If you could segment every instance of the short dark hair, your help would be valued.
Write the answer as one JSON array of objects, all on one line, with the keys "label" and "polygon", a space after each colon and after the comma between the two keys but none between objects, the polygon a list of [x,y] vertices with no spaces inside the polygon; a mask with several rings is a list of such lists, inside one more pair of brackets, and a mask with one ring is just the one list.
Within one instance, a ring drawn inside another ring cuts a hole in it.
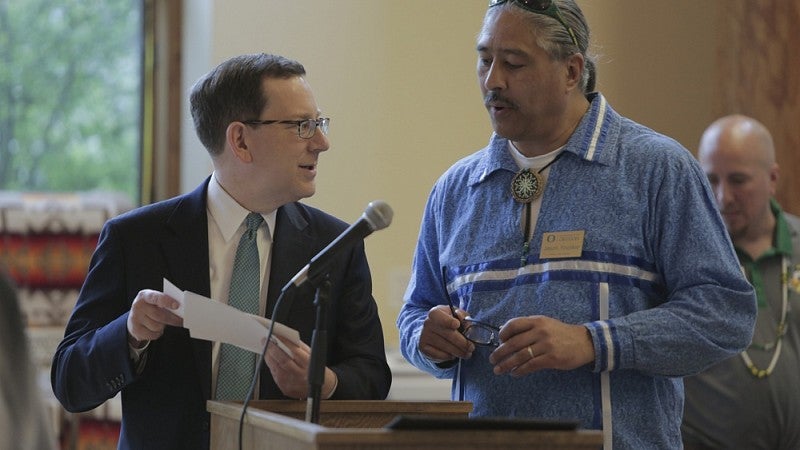
[{"label": "short dark hair", "polygon": [[220,154],[223,150],[227,126],[233,121],[257,118],[270,102],[262,88],[264,78],[284,79],[303,76],[307,73],[301,63],[281,56],[262,53],[241,55],[226,60],[198,80],[191,89],[190,98],[190,108],[197,136],[212,156]]}]

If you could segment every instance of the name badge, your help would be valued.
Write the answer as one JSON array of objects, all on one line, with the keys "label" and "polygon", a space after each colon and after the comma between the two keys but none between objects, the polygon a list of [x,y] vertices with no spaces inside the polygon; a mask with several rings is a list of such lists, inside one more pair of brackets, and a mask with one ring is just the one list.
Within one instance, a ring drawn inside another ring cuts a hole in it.
[{"label": "name badge", "polygon": [[552,232],[543,234],[541,248],[539,257],[542,259],[551,258],[561,258],[580,257],[582,254],[583,243],[584,243],[585,230],[574,231]]}]

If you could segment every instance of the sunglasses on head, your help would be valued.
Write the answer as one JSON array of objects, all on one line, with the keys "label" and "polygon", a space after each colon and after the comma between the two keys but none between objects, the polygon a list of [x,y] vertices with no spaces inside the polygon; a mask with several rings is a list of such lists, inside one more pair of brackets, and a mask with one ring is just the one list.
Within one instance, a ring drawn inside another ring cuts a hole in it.
[{"label": "sunglasses on head", "polygon": [[508,2],[513,3],[528,11],[548,16],[558,21],[565,29],[568,33],[574,45],[580,50],[577,39],[573,31],[566,23],[563,19],[555,2],[551,0],[490,0],[489,5],[490,8]]}]

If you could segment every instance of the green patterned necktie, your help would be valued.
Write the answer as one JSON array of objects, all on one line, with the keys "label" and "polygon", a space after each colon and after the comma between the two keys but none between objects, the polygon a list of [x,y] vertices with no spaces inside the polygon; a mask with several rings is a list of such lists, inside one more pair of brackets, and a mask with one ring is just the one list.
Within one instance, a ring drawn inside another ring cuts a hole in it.
[{"label": "green patterned necktie", "polygon": [[[256,240],[257,230],[263,220],[262,215],[255,213],[250,213],[245,220],[247,228],[239,242],[236,253],[231,277],[228,304],[244,312],[258,315],[259,309],[260,267]],[[228,344],[224,343],[220,346],[216,396],[217,400],[243,400],[247,394],[254,372],[257,355],[247,350]]]}]

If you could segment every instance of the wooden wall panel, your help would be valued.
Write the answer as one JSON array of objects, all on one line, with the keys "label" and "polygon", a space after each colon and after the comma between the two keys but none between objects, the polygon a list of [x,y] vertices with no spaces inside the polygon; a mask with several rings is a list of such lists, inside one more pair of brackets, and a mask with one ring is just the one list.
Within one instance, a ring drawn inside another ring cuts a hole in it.
[{"label": "wooden wall panel", "polygon": [[719,116],[734,113],[742,113],[756,118],[765,124],[772,132],[776,146],[777,158],[781,171],[777,196],[784,209],[795,214],[800,214],[800,120],[800,14],[800,0],[730,0],[719,3],[717,52],[718,64],[714,111]]}]

